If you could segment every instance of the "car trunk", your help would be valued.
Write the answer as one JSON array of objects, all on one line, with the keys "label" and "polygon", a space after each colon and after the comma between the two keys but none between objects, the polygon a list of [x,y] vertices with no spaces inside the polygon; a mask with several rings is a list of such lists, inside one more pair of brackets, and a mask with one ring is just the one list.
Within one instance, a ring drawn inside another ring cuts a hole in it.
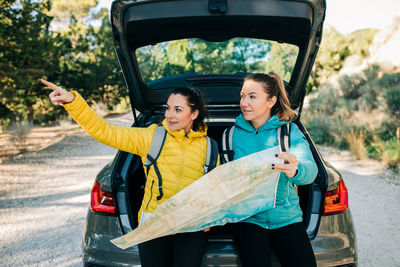
[{"label": "car trunk", "polygon": [[[210,116],[208,135],[218,141],[220,149],[222,132],[233,123],[235,117],[240,111],[238,107],[240,90],[243,78],[249,70],[244,71],[235,69],[216,73],[209,73],[178,71],[176,76],[170,75],[147,80],[143,76],[141,62],[148,63],[149,59],[141,61],[138,53],[141,48],[162,43],[161,47],[169,46],[166,42],[177,40],[187,40],[192,43],[194,38],[213,43],[222,43],[237,37],[270,40],[279,44],[288,44],[296,47],[297,51],[285,84],[291,103],[291,109],[296,110],[299,119],[306,90],[307,80],[312,68],[321,41],[323,21],[325,16],[325,0],[279,1],[251,0],[239,1],[192,0],[184,1],[130,1],[118,0],[112,3],[111,18],[115,49],[128,88],[133,111],[138,109],[142,114],[135,122],[135,126],[144,127],[152,123],[157,123],[162,115],[160,111],[161,105],[166,104],[166,98],[170,89],[179,86],[193,86],[201,90],[208,104]],[[116,159],[116,166],[113,173],[113,189],[117,195],[120,222],[125,233],[137,227],[137,215],[143,196],[145,177],[142,165],[139,157],[125,152],[120,152]],[[314,238],[317,232],[320,217],[322,198],[321,188],[326,188],[327,175],[325,171],[320,171],[314,184],[299,187],[300,204],[304,214],[304,221],[310,238]],[[230,243],[231,237],[229,226],[215,227],[211,230],[210,240]],[[323,162],[304,128],[298,119],[297,124],[308,140],[319,169],[323,170]],[[218,1],[224,6],[217,6]],[[277,62],[284,62],[278,58]],[[276,67],[271,71],[276,71]]]}]

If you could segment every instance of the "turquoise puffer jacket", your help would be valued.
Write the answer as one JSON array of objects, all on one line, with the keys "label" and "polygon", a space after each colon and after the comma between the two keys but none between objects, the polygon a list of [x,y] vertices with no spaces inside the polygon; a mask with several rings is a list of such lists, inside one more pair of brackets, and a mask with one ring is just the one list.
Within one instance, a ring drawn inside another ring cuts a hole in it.
[{"label": "turquoise puffer jacket", "polygon": [[[298,222],[302,222],[302,211],[299,204],[299,198],[293,185],[303,185],[312,183],[317,175],[318,170],[310,149],[309,145],[304,136],[295,124],[292,122],[290,136],[290,145],[289,152],[295,154],[299,163],[298,168],[298,172],[296,176],[289,178],[283,173],[281,173],[277,189],[276,204],[274,208],[256,214],[242,221],[256,224],[264,228],[271,229],[280,228]],[[246,121],[241,113],[236,119],[235,124],[236,127],[233,136],[233,142],[234,160],[253,153],[273,147],[278,145],[277,134],[276,129],[288,122],[281,122],[276,115],[272,116],[266,123],[257,130],[252,126],[250,122]]]}]

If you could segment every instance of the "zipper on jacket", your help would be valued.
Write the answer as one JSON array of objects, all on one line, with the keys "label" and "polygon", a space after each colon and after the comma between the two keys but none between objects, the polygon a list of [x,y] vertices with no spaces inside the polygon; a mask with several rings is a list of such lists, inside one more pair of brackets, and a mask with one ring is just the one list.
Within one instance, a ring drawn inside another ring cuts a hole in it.
[{"label": "zipper on jacket", "polygon": [[258,128],[255,132],[256,136],[255,135],[256,143],[256,147],[257,151],[260,151],[260,147],[259,140],[258,131],[259,133]]},{"label": "zipper on jacket", "polygon": [[146,212],[148,209],[148,207],[152,199],[153,194],[152,189],[154,184],[154,180],[153,179],[150,191],[150,198],[146,206]]},{"label": "zipper on jacket", "polygon": [[183,139],[181,145],[181,155],[180,172],[178,178],[176,190],[176,192],[179,192],[182,185],[183,175],[184,164],[185,146],[184,141],[185,143],[185,139]]}]

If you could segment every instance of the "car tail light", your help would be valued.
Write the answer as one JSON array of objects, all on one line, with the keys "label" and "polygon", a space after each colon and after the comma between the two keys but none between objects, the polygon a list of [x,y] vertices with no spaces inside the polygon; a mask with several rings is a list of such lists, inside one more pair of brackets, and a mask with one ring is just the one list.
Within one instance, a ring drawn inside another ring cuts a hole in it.
[{"label": "car tail light", "polygon": [[91,210],[96,213],[99,213],[109,215],[115,215],[115,201],[112,192],[108,192],[103,190],[100,185],[97,181],[95,181],[91,193]]},{"label": "car tail light", "polygon": [[348,208],[348,191],[345,185],[343,180],[340,180],[339,184],[337,188],[331,191],[327,191],[325,194],[325,200],[324,211],[323,215],[331,215],[340,213],[345,212]]}]

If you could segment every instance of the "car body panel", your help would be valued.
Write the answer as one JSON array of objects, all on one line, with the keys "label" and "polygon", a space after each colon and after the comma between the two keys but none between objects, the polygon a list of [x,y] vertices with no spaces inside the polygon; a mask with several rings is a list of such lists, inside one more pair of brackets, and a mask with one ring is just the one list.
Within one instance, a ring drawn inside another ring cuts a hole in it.
[{"label": "car body panel", "polygon": [[[109,240],[120,236],[122,233],[119,223],[118,217],[100,215],[94,213],[89,210],[85,224],[83,243],[83,259],[86,264],[95,264],[107,266],[131,266],[140,265],[138,247],[134,246],[125,250],[120,249],[112,244]],[[318,266],[339,266],[349,264],[357,265],[356,243],[350,210],[343,213],[327,216],[322,216],[319,228],[318,235],[311,241],[315,254]],[[210,240],[206,251],[203,258],[202,266],[239,266],[237,254],[230,238],[217,240]],[[273,266],[280,266],[275,257],[275,261]]]}]

